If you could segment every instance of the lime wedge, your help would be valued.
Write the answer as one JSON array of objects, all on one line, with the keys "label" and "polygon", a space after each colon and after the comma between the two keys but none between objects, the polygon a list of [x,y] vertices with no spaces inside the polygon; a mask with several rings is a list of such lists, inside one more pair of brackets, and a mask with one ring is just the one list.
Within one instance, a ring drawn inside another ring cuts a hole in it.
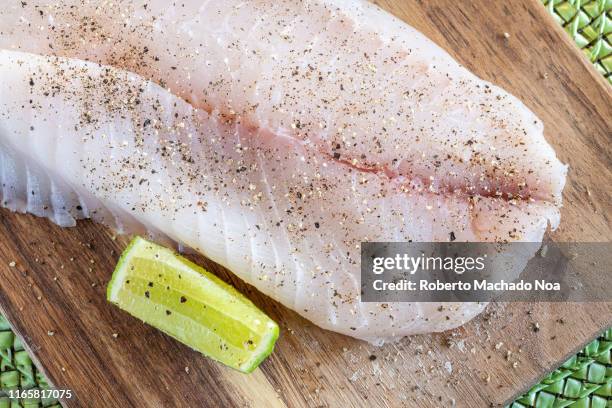
[{"label": "lime wedge", "polygon": [[107,289],[107,300],[134,316],[155,327],[209,357],[245,373],[252,372],[272,351],[279,334],[278,325],[235,289],[201,267],[165,248],[137,237],[130,244],[121,256]]}]

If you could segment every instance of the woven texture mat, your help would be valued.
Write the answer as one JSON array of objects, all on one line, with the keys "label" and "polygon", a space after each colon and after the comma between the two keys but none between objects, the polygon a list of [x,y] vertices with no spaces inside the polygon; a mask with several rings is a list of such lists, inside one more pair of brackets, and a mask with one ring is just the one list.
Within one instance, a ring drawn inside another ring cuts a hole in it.
[{"label": "woven texture mat", "polygon": [[[544,408],[612,408],[612,327],[598,338],[514,402],[508,408],[525,408],[529,407]],[[602,75],[612,84],[612,0],[541,0],[544,6],[564,28]],[[19,338],[14,334],[5,318],[0,315],[0,408],[62,408],[58,400],[25,399],[11,401],[6,391],[16,389],[48,389],[47,381],[37,369],[23,347]]]},{"label": "woven texture mat", "polygon": [[56,408],[61,408],[61,406],[56,400],[50,399],[41,400],[37,398],[17,400],[11,400],[8,396],[7,391],[17,389],[24,390],[45,389],[49,388],[47,382],[43,375],[39,372],[33,363],[28,354],[24,349],[20,339],[14,334],[5,318],[0,315],[0,408],[37,408],[41,407]]},{"label": "woven texture mat", "polygon": [[541,0],[547,9],[564,28],[576,43],[585,53],[589,59],[602,74],[607,78],[608,82],[612,84],[612,0]]},{"label": "woven texture mat", "polygon": [[524,395],[511,404],[510,408],[524,408],[528,407],[547,408],[607,408],[612,407],[612,328],[610,328],[576,355],[571,358],[564,364],[533,387]]}]

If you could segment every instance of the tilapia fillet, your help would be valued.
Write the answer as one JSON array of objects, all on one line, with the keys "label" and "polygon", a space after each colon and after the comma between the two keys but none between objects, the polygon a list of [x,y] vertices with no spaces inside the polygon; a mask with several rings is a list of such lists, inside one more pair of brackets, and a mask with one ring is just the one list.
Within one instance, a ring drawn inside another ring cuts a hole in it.
[{"label": "tilapia fillet", "polygon": [[518,99],[475,77],[418,32],[375,7],[362,1],[321,0],[305,2],[214,2],[188,1],[169,7],[162,1],[106,3],[35,1],[0,12],[0,94],[0,173],[2,206],[47,217],[66,227],[87,216],[126,232],[149,231],[195,249],[320,326],[374,342],[416,333],[446,330],[464,323],[484,309],[481,303],[446,303],[360,303],[359,275],[361,241],[540,241],[549,224],[557,226],[566,169],[542,136],[542,124]]}]

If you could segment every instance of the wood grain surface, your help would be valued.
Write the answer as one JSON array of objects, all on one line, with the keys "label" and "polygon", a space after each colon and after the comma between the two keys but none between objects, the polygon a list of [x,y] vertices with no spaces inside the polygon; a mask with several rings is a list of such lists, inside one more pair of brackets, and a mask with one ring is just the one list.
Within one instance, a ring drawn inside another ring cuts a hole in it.
[{"label": "wood grain surface", "polygon": [[[483,407],[500,405],[525,389],[612,323],[612,303],[491,305],[483,315],[463,327],[448,333],[412,337],[381,348],[320,329],[244,284],[218,266],[198,256],[194,259],[241,289],[281,325],[282,332],[274,354],[252,375],[246,376],[216,364],[105,302],[105,286],[127,239],[91,222],[80,222],[76,228],[61,229],[45,220],[0,210],[0,308],[23,337],[56,388],[72,388],[76,398],[63,401],[67,407],[320,407],[452,407]],[[571,169],[565,193],[561,227],[552,235],[556,241],[609,241],[612,236],[610,221],[611,193],[611,90],[536,0],[491,1],[487,0],[379,0],[378,4],[421,30],[479,76],[500,85],[524,101],[544,121],[546,137]]]}]

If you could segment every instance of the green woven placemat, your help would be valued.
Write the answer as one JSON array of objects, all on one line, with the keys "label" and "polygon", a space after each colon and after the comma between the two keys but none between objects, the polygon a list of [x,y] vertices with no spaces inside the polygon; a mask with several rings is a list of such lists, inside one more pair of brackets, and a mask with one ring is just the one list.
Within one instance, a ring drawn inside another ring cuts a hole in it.
[{"label": "green woven placemat", "polygon": [[13,400],[8,397],[7,391],[17,389],[23,390],[38,389],[48,389],[48,384],[43,375],[39,372],[24,348],[20,340],[11,329],[6,319],[0,314],[0,408],[62,408],[57,400],[53,399],[29,399]]},{"label": "green woven placemat", "polygon": [[589,59],[602,74],[607,78],[608,82],[612,84],[612,22],[611,18],[612,6],[612,0],[541,0],[547,9],[565,29],[576,43],[585,53]]},{"label": "green woven placemat", "polygon": [[612,408],[612,328],[610,328],[576,355],[533,387],[508,407],[513,408],[525,408],[529,407],[540,408]]}]

